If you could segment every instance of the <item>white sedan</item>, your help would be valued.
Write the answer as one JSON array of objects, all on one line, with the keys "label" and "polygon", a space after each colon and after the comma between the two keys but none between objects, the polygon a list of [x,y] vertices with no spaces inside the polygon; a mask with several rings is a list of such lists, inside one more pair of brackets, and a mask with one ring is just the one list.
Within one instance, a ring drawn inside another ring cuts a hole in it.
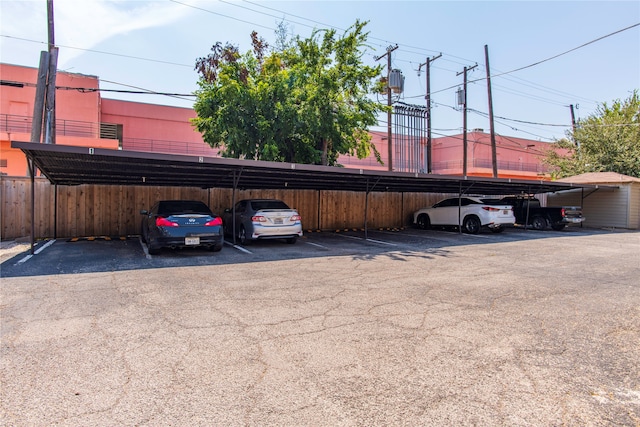
[{"label": "white sedan", "polygon": [[465,197],[459,198],[455,197],[442,200],[429,208],[423,208],[417,211],[413,215],[413,222],[416,227],[423,229],[427,229],[433,226],[461,226],[464,232],[472,234],[477,234],[483,226],[486,226],[492,231],[497,233],[503,231],[504,227],[515,223],[515,218],[512,206],[504,204],[490,204],[484,203],[482,199],[475,197]]}]

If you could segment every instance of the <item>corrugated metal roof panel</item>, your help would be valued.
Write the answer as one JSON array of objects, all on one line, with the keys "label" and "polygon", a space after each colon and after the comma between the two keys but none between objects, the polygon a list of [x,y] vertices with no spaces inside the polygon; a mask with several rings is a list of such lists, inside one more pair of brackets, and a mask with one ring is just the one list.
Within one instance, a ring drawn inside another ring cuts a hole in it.
[{"label": "corrugated metal roof panel", "polygon": [[357,169],[212,157],[149,153],[12,141],[12,147],[20,149],[54,185],[74,185],[87,184],[177,186],[208,188],[276,189],[284,188],[295,189],[334,190],[365,192],[401,192],[456,193],[488,195],[499,195],[554,192],[575,188],[594,187],[565,182],[554,182],[539,180],[520,180],[439,175]]}]

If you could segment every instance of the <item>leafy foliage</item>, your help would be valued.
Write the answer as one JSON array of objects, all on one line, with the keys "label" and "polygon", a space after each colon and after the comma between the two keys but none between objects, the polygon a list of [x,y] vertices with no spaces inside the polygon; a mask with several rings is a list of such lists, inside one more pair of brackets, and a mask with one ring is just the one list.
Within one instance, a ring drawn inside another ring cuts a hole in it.
[{"label": "leafy foliage", "polygon": [[569,139],[562,139],[556,143],[556,147],[568,150],[568,155],[564,156],[552,151],[546,161],[557,168],[557,177],[565,177],[590,172],[614,172],[640,178],[640,97],[636,89],[631,96],[624,101],[616,100],[609,106],[605,103],[598,107],[596,113],[577,123],[575,133],[568,132]]},{"label": "leafy foliage", "polygon": [[365,47],[368,34],[364,32],[365,23],[357,21],[342,37],[338,37],[335,30],[315,30],[309,38],[286,40],[286,28],[281,26],[278,36],[277,49],[269,51],[269,45],[254,32],[251,36],[253,50],[242,55],[234,45],[216,43],[208,56],[197,60],[196,69],[200,76],[195,109],[199,116],[192,121],[208,144],[222,149],[222,154],[227,157],[314,164],[335,165],[339,154],[351,154],[363,158],[376,151],[366,130],[377,123],[377,113],[387,108],[368,98],[368,94],[373,90],[382,68],[366,66],[362,61],[362,51]]}]

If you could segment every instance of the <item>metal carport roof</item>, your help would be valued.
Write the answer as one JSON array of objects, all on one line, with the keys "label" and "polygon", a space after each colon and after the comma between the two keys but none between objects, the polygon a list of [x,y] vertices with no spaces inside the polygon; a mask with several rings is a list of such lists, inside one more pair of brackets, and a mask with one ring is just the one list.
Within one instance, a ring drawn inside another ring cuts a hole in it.
[{"label": "metal carport roof", "polygon": [[578,188],[597,188],[599,186],[539,180],[524,180],[436,175],[430,174],[381,171],[335,167],[197,156],[150,153],[12,141],[11,146],[22,150],[25,154],[51,183],[57,185],[77,185],[86,184],[175,186],[208,188],[337,190],[361,192],[421,192],[496,195],[555,192]]}]

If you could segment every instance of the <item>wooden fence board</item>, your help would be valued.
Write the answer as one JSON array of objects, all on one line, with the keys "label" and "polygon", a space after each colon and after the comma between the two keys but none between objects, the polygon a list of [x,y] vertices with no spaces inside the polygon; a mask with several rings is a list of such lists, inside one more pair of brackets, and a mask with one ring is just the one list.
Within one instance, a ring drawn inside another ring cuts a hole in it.
[{"label": "wooden fence board", "polygon": [[[221,215],[225,208],[232,208],[233,190],[216,188],[208,189],[176,187],[82,185],[80,186],[57,186],[57,238],[97,236],[122,236],[139,234],[141,217],[138,211],[149,208],[159,199],[189,199],[200,200],[208,204],[214,213]],[[333,190],[236,190],[235,201],[247,198],[273,198],[282,199],[301,214],[304,230],[328,230],[361,229],[365,226],[365,203],[367,203],[367,227],[371,229],[410,226],[413,211],[432,204],[447,196],[443,194],[373,192],[368,194]],[[29,177],[2,177],[0,189],[0,231],[2,240],[31,236],[31,186]],[[44,178],[37,177],[35,181],[36,190],[35,238],[54,238],[55,187]]]}]

